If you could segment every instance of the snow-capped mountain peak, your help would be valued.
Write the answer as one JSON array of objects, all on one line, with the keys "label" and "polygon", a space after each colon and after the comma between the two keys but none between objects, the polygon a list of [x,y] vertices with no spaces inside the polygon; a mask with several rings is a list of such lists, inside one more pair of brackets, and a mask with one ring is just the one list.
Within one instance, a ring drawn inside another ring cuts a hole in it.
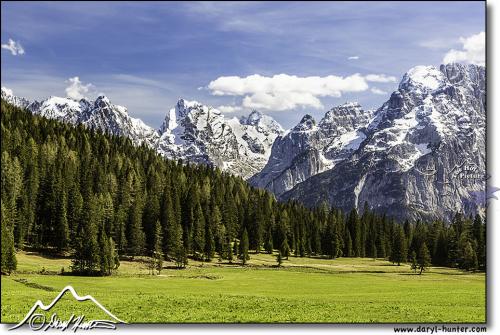
[{"label": "snow-capped mountain peak", "polygon": [[1,99],[15,106],[22,108],[26,108],[30,103],[28,100],[22,97],[18,97],[14,95],[12,90],[6,87],[1,86]]},{"label": "snow-capped mountain peak", "polygon": [[[480,205],[472,195],[485,189],[485,120],[486,112],[485,68],[477,65],[447,64],[436,67],[418,66],[411,69],[404,75],[398,88],[374,114],[368,125],[355,130],[358,136],[352,143],[356,143],[355,149],[327,170],[311,177],[280,196],[282,200],[297,199],[309,206],[315,206],[326,200],[332,206],[345,208],[360,207],[366,201],[371,208],[396,218],[426,219],[449,218],[457,211],[465,211],[468,215],[481,212]],[[464,162],[473,167],[460,170]],[[265,186],[271,189],[275,182]],[[332,143],[336,142],[338,137],[333,137]],[[305,170],[297,174],[309,172]]]},{"label": "snow-capped mountain peak", "polygon": [[307,114],[302,117],[302,118],[299,122],[293,129],[294,132],[298,132],[309,131],[314,130],[316,126],[316,122],[312,115]]},{"label": "snow-capped mountain peak", "polygon": [[243,124],[252,125],[257,125],[260,121],[262,119],[263,115],[261,112],[254,110],[246,117],[242,117],[241,119],[241,123]]},{"label": "snow-capped mountain peak", "polygon": [[446,78],[444,74],[437,68],[433,66],[424,66],[420,65],[412,68],[404,75],[399,85],[399,89],[409,90],[413,86],[420,88],[426,91],[433,90],[437,89],[445,84]]},{"label": "snow-capped mountain peak", "polygon": [[218,109],[207,106],[197,102],[180,99],[174,108],[167,113],[164,123],[159,129],[160,139],[158,148],[160,153],[168,157],[216,165],[224,170],[229,169],[234,173],[247,178],[260,170],[265,164],[268,158],[272,144],[275,138],[283,132],[281,126],[272,118],[254,110],[248,117],[226,119]]}]

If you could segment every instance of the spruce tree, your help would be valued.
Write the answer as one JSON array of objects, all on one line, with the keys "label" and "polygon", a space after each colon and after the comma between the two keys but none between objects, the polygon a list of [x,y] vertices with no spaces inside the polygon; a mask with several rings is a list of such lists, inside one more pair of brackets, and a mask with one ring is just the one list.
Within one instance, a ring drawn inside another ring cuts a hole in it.
[{"label": "spruce tree", "polygon": [[425,242],[424,241],[420,248],[417,261],[418,261],[418,266],[420,270],[420,275],[424,271],[428,269],[428,268],[431,264],[431,259],[429,251],[427,246]]},{"label": "spruce tree", "polygon": [[193,250],[195,257],[202,259],[201,255],[204,253],[205,247],[205,221],[201,205],[197,203],[194,209],[193,220]]},{"label": "spruce tree", "polygon": [[128,254],[132,256],[138,256],[143,254],[145,245],[145,235],[142,226],[142,209],[140,195],[137,195],[133,203],[129,212],[128,225],[127,234],[127,238]]},{"label": "spruce tree", "polygon": [[59,200],[56,205],[57,209],[56,219],[55,226],[55,245],[58,251],[61,252],[67,248],[69,244],[69,230],[67,216],[67,192],[64,188],[64,183],[60,190],[60,196]]},{"label": "spruce tree", "polygon": [[239,248],[240,248],[239,253],[239,258],[242,260],[242,264],[245,265],[250,258],[248,253],[249,243],[248,234],[246,228],[245,228],[243,232],[241,242]]},{"label": "spruce tree", "polygon": [[477,270],[478,266],[478,259],[475,251],[474,251],[470,242],[467,242],[467,243],[464,250],[464,258],[462,268],[468,271],[471,270]]},{"label": "spruce tree", "polygon": [[5,209],[2,201],[0,205],[1,207],[1,270],[2,274],[9,274],[17,268],[17,262],[15,249],[14,244],[13,228],[9,220],[9,216]]},{"label": "spruce tree", "polygon": [[205,247],[204,251],[205,259],[207,262],[211,261],[214,256],[215,252],[215,242],[211,226],[210,224],[206,224],[205,241]]},{"label": "spruce tree", "polygon": [[155,273],[156,270],[159,275],[163,267],[163,261],[164,259],[162,247],[163,241],[161,225],[158,219],[155,223],[153,228],[154,232],[154,236],[152,242],[150,253],[151,260],[150,261],[150,268],[151,274]]},{"label": "spruce tree", "polygon": [[272,234],[271,227],[269,227],[266,236],[265,246],[264,246],[266,253],[271,254],[273,253],[273,238]]},{"label": "spruce tree", "polygon": [[276,257],[276,260],[278,264],[278,267],[281,267],[283,260],[282,254],[280,249]]},{"label": "spruce tree", "polygon": [[417,271],[418,267],[417,256],[415,251],[412,251],[411,254],[410,259],[411,269],[415,272]]},{"label": "spruce tree", "polygon": [[290,249],[288,244],[288,240],[289,239],[285,238],[282,243],[280,249],[282,256],[288,259],[288,258],[290,254]]},{"label": "spruce tree", "polygon": [[102,215],[98,196],[91,196],[82,213],[82,217],[81,224],[77,232],[72,263],[72,270],[77,274],[92,274],[96,272],[100,266],[101,254],[98,241],[98,228]]},{"label": "spruce tree", "polygon": [[484,269],[486,264],[486,246],[485,231],[485,227],[482,219],[478,213],[474,219],[472,229],[472,234],[477,246],[476,251],[478,262],[478,267]]},{"label": "spruce tree", "polygon": [[406,240],[403,228],[398,224],[393,231],[393,240],[392,253],[390,259],[393,263],[396,263],[399,267],[401,262],[406,262],[407,254],[406,244]]},{"label": "spruce tree", "polygon": [[100,261],[100,271],[101,275],[111,275],[111,273],[114,268],[114,262],[115,260],[113,256],[112,246],[104,228],[105,227],[101,227],[99,234]]}]

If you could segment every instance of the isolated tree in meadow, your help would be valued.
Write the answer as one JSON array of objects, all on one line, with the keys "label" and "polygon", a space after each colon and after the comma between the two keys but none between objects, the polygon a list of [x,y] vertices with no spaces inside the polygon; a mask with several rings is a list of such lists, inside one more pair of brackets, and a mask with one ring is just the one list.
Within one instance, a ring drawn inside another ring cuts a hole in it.
[{"label": "isolated tree in meadow", "polygon": [[425,242],[424,241],[420,248],[417,261],[418,261],[418,266],[420,270],[420,275],[424,271],[428,269],[428,268],[431,264],[431,260],[430,253],[427,246]]},{"label": "isolated tree in meadow", "polygon": [[277,256],[276,255],[276,260],[278,264],[278,268],[279,267],[281,266],[283,261],[283,257],[281,251],[282,250],[279,250]]},{"label": "isolated tree in meadow", "polygon": [[418,268],[417,256],[415,251],[412,251],[411,253],[410,260],[411,268],[415,273]]},{"label": "isolated tree in meadow", "polygon": [[184,268],[186,267],[188,263],[188,259],[186,250],[184,246],[181,246],[176,252],[175,257],[176,267],[179,269]]},{"label": "isolated tree in meadow", "polygon": [[250,258],[248,254],[249,243],[248,234],[246,229],[245,227],[240,244],[239,257],[242,261],[242,264],[245,265]]}]

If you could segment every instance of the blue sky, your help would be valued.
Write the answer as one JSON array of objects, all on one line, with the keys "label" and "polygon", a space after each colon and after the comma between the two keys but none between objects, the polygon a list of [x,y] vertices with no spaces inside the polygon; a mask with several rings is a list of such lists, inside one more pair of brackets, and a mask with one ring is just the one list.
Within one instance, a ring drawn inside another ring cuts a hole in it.
[{"label": "blue sky", "polygon": [[[484,2],[267,2],[235,3],[185,2],[181,3],[113,2],[16,2],[2,1],[1,6],[1,83],[17,95],[39,99],[50,95],[65,96],[70,78],[78,76],[82,85],[90,85],[84,95],[93,98],[99,93],[105,93],[113,103],[126,106],[132,116],[139,117],[154,128],[160,125],[167,111],[181,97],[222,108],[230,115],[242,115],[255,107],[276,118],[286,129],[297,123],[303,114],[308,113],[319,119],[331,107],[347,101],[358,101],[366,108],[377,108],[385,101],[408,69],[416,65],[439,65],[450,50],[464,50],[464,39],[485,30]],[[24,54],[14,54],[8,39],[23,46]],[[314,89],[318,85],[327,85],[329,90]],[[366,79],[376,73],[375,81]],[[262,93],[262,86],[272,87]],[[292,78],[297,83],[290,88]]]}]

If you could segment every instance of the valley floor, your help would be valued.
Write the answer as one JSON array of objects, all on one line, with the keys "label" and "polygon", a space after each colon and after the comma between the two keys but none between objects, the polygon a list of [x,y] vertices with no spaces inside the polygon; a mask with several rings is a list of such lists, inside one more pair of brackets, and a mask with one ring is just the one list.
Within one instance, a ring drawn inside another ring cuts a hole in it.
[{"label": "valley floor", "polygon": [[[145,263],[138,261],[122,261],[117,274],[110,277],[80,277],[59,275],[63,266],[69,272],[71,260],[49,258],[33,253],[18,253],[18,271],[10,276],[1,276],[1,323],[18,323],[38,299],[48,305],[64,286],[72,285],[80,296],[90,294],[115,315],[129,323],[240,323],[257,322],[400,323],[483,323],[486,317],[485,287],[486,278],[484,273],[469,273],[454,269],[434,267],[422,275],[414,274],[407,264],[396,266],[383,259],[355,258],[342,258],[334,260],[290,257],[281,268],[276,268],[275,256],[263,254],[252,254],[248,265],[209,263],[190,261],[187,270],[165,269],[159,275],[151,276]],[[54,308],[61,317],[83,312],[87,319],[98,312],[90,304],[78,303],[66,295]],[[165,266],[174,265],[165,262]]]}]

